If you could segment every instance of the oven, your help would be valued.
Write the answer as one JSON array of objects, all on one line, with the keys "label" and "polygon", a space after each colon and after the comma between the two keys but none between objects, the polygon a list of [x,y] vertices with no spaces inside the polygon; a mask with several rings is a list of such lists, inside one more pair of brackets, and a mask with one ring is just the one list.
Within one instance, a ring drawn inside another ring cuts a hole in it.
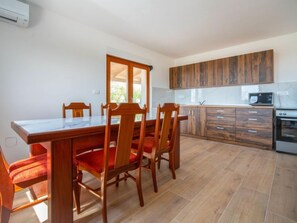
[{"label": "oven", "polygon": [[283,109],[276,109],[276,151],[297,154],[297,109],[285,109],[281,108]]}]

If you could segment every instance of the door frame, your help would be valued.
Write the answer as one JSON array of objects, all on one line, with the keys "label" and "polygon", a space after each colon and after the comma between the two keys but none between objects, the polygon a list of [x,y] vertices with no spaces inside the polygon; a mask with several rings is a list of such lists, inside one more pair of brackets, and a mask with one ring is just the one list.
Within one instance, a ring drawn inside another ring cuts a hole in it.
[{"label": "door frame", "polygon": [[146,79],[146,103],[145,103],[148,110],[149,112],[150,104],[150,66],[148,65],[129,60],[110,55],[107,54],[106,59],[106,103],[110,103],[110,75],[110,63],[113,62],[123,64],[128,66],[128,103],[134,102],[133,101],[133,69],[134,67],[146,70],[147,74]]}]

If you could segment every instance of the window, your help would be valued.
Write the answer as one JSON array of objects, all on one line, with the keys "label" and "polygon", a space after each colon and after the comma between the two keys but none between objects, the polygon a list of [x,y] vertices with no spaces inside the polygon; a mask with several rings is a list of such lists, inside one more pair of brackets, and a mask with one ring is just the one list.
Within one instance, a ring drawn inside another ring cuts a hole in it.
[{"label": "window", "polygon": [[120,103],[123,102],[135,102],[140,104],[140,106],[146,105],[149,109],[149,80],[150,66],[146,65],[116,57],[108,55],[107,56],[107,103],[112,102]]}]

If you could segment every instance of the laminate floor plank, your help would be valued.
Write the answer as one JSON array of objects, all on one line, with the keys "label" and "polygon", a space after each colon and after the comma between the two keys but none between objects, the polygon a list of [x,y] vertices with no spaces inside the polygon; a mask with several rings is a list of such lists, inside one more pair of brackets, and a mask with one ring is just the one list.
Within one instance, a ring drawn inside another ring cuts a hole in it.
[{"label": "laminate floor plank", "polygon": [[223,214],[218,223],[235,223],[239,222],[241,223],[260,222],[264,222],[268,200],[269,196],[266,194],[260,193],[256,191],[244,188],[240,188],[233,197]]},{"label": "laminate floor plank", "polygon": [[[144,222],[185,223],[189,222],[218,223],[236,222],[267,223],[297,223],[297,156],[277,153],[273,151],[264,150],[244,146],[240,146],[188,137],[181,137],[181,163],[180,168],[176,170],[177,179],[173,180],[167,162],[162,161],[161,169],[157,171],[158,193],[154,192],[150,171],[143,169],[142,174],[142,186],[145,206],[140,208],[135,182],[131,181],[121,182],[119,187],[112,186],[108,188],[107,197],[108,220],[112,223],[123,222]],[[82,213],[78,215],[74,212],[75,223],[102,223],[101,208],[99,200],[82,188],[81,204],[82,208]],[[42,204],[45,208],[35,212],[33,208],[29,208],[11,215],[10,223],[28,222],[33,223],[40,223],[37,216],[41,213],[47,213],[46,202]],[[16,194],[15,204],[25,203],[28,199],[24,191]],[[84,174],[84,181],[90,183],[94,188],[100,184],[96,179],[88,174]]]},{"label": "laminate floor plank", "polygon": [[276,160],[263,158],[261,157],[257,157],[251,165],[250,170],[245,178],[243,182],[243,187],[255,190],[261,193],[264,193],[268,195],[270,194],[276,166]]}]

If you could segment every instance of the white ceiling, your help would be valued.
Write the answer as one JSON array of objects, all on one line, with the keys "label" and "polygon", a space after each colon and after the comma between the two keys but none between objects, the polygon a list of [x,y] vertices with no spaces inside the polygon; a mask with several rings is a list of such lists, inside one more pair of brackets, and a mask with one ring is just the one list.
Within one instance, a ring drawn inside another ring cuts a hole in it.
[{"label": "white ceiling", "polygon": [[248,42],[259,40],[289,33],[297,32],[297,0],[26,0],[29,4],[31,3],[52,11],[105,32],[119,37],[149,49],[156,51],[173,58],[177,58],[227,47]]}]

